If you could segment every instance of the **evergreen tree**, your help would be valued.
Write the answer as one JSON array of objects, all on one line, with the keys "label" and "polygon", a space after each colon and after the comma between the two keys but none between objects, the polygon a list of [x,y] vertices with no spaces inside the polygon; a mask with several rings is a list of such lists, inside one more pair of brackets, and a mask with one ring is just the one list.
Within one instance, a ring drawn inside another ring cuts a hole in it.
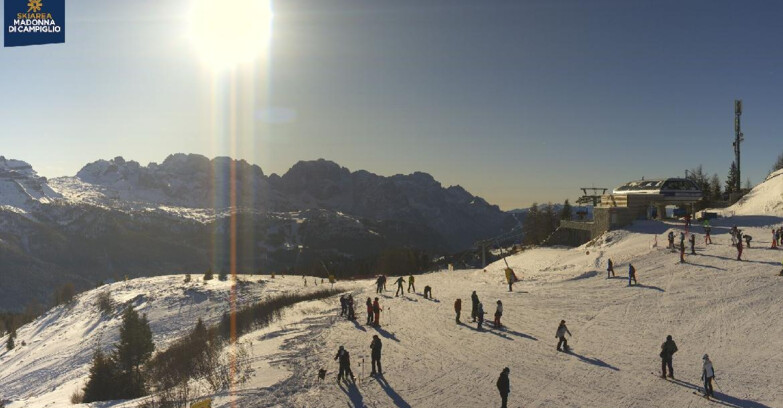
[{"label": "evergreen tree", "polygon": [[192,282],[191,281],[191,276],[190,274],[186,274],[184,281],[186,283]]},{"label": "evergreen tree", "polygon": [[15,347],[15,339],[17,335],[15,330],[17,329],[13,328],[11,329],[6,345],[8,351],[13,350]]},{"label": "evergreen tree", "polygon": [[539,234],[539,242],[542,242],[549,237],[551,233],[555,230],[558,224],[558,218],[553,205],[550,201],[544,209],[541,216],[541,220]]},{"label": "evergreen tree", "polygon": [[227,273],[225,269],[221,269],[220,273],[219,274],[218,279],[221,281],[226,281],[227,279]]},{"label": "evergreen tree", "polygon": [[94,354],[89,376],[88,381],[85,385],[83,402],[86,403],[98,401],[105,401],[115,399],[120,392],[120,384],[119,377],[115,363],[112,358],[99,350],[97,350]]},{"label": "evergreen tree", "polygon": [[772,172],[774,172],[778,170],[783,169],[783,153],[781,153],[777,158],[775,163],[772,169]]},{"label": "evergreen tree", "polygon": [[568,199],[566,199],[563,204],[562,211],[561,209],[560,216],[560,220],[571,220],[572,218],[573,210],[571,204],[570,204]]},{"label": "evergreen tree", "polygon": [[703,170],[702,164],[695,168],[688,171],[688,179],[693,180],[702,192],[704,197],[708,197],[710,185],[709,180],[707,174]]},{"label": "evergreen tree", "polygon": [[203,279],[205,281],[212,280],[213,278],[213,273],[211,267],[205,272]]},{"label": "evergreen tree", "polygon": [[738,175],[736,163],[732,162],[728,175],[726,182],[725,191],[728,195],[729,194],[736,192],[736,188],[738,179]]},{"label": "evergreen tree", "polygon": [[717,174],[713,174],[712,178],[710,180],[710,199],[713,201],[718,201],[722,200],[721,184],[719,178]]},{"label": "evergreen tree", "polygon": [[145,395],[145,386],[140,367],[148,361],[154,349],[151,331],[146,315],[140,317],[132,306],[127,306],[123,313],[123,321],[120,331],[120,339],[113,356],[124,385],[120,398],[129,399],[135,398]]},{"label": "evergreen tree", "polygon": [[537,233],[539,218],[538,203],[533,203],[529,209],[527,214],[523,223],[524,242],[530,244],[538,244],[537,237]]}]

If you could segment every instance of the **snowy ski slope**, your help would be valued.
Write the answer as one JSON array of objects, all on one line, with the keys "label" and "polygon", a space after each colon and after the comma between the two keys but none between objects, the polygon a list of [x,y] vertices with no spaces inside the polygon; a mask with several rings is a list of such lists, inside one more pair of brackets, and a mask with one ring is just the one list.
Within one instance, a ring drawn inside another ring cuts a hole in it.
[{"label": "snowy ski slope", "polygon": [[[771,249],[771,228],[783,224],[782,218],[764,213],[739,214],[739,208],[770,208],[755,201],[774,202],[783,177],[774,177],[758,187],[754,196],[735,207],[735,216],[712,221],[713,245],[705,246],[700,225],[691,228],[697,235],[696,256],[686,252],[686,263],[678,264],[679,254],[665,249],[667,231],[680,232],[683,224],[652,221],[638,222],[628,229],[609,232],[591,246],[576,248],[536,248],[511,256],[507,261],[522,279],[510,294],[504,282],[502,260],[482,270],[443,271],[416,276],[417,293],[395,298],[390,290],[381,295],[381,328],[365,327],[364,299],[375,295],[373,281],[338,282],[337,286],[356,296],[358,321],[339,319],[337,299],[300,305],[287,313],[282,321],[240,339],[252,350],[254,375],[231,396],[224,392],[215,397],[215,406],[259,407],[478,407],[500,406],[495,381],[503,367],[510,367],[510,407],[707,407],[715,404],[728,407],[783,407],[783,387],[779,386],[783,368],[783,278],[779,274],[783,251]],[[100,289],[83,294],[72,308],[56,308],[20,330],[17,344],[28,343],[10,352],[0,350],[0,397],[12,401],[11,407],[66,407],[71,393],[85,381],[92,348],[116,342],[118,318],[100,318],[92,304]],[[199,315],[214,322],[226,308],[228,283],[213,281],[207,285],[182,283],[182,275],[117,282],[110,287],[118,300],[134,299],[139,310],[149,314],[158,348],[191,328]],[[453,301],[463,299],[463,323],[470,319],[470,293],[476,289],[491,322],[497,300],[504,301],[503,331],[486,324],[484,332],[454,321]],[[241,298],[245,302],[277,292],[313,289],[312,279],[305,289],[301,278],[267,279],[265,284],[248,284]],[[708,401],[692,393],[700,384],[701,356],[708,352],[717,371],[716,401]],[[676,382],[655,378],[660,369],[659,347],[669,333],[680,348],[674,359]],[[357,386],[336,383],[337,364],[332,358],[341,344],[351,352],[354,373],[361,378]],[[383,339],[384,382],[369,378],[369,345],[374,333]],[[727,231],[736,224],[754,239],[738,262]],[[555,328],[563,318],[573,334],[571,354],[555,352]],[[639,286],[627,287],[628,262],[636,267]],[[607,259],[612,258],[618,277],[606,279]],[[422,298],[423,285],[433,286],[434,301]],[[134,407],[139,401],[107,403],[98,406]],[[320,367],[329,370],[323,384],[316,377]]]}]

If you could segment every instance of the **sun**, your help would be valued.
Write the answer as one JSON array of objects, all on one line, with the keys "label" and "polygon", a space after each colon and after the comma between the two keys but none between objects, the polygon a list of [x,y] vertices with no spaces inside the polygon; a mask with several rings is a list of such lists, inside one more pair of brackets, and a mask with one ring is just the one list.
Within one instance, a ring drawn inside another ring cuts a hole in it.
[{"label": "sun", "polygon": [[273,15],[270,0],[194,0],[189,17],[189,36],[201,58],[214,69],[218,70],[227,69],[254,60],[267,48],[271,36]]}]

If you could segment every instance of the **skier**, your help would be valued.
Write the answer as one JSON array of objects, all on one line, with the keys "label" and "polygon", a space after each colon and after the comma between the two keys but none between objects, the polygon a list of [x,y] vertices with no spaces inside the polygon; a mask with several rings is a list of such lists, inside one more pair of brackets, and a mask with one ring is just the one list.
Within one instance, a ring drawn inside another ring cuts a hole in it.
[{"label": "skier", "polygon": [[337,378],[338,383],[342,379],[346,379],[350,376],[351,380],[355,383],[355,377],[352,372],[350,366],[350,356],[348,351],[341,345],[334,359],[335,360],[339,360],[339,370]]},{"label": "skier", "polygon": [[744,239],[746,243],[746,245],[749,249],[751,247],[750,243],[752,239],[752,236],[746,234],[745,236],[744,234]]},{"label": "skier", "polygon": [[513,271],[510,267],[505,269],[505,274],[509,288],[509,292],[512,292],[512,288],[514,281]]},{"label": "skier", "polygon": [[395,294],[395,297],[398,297],[400,293],[403,293],[403,297],[404,296],[403,283],[404,285],[405,281],[401,275],[395,282],[397,285],[397,290]]},{"label": "skier", "polygon": [[629,279],[628,286],[631,286],[631,282],[633,279],[634,285],[638,284],[638,283],[636,279],[636,271],[632,264],[629,263]]},{"label": "skier", "polygon": [[471,296],[472,306],[471,312],[472,322],[476,322],[478,310],[479,300],[475,290],[473,291]]},{"label": "skier", "polygon": [[690,242],[691,254],[693,255],[697,254],[695,252],[695,234],[692,233],[689,240]]},{"label": "skier", "polygon": [[383,291],[384,293],[387,289],[386,288],[387,277],[385,275],[381,275],[382,292]]},{"label": "skier", "polygon": [[348,310],[347,317],[350,320],[355,320],[354,300],[351,294],[349,294],[347,299],[346,301]]},{"label": "skier", "polygon": [[613,262],[610,258],[608,261],[607,274],[607,280],[610,276],[613,277],[616,275],[614,273]]},{"label": "skier", "polygon": [[[381,367],[381,355],[382,343],[378,335],[373,335],[373,339],[370,346],[371,350],[371,361],[372,367],[371,372],[371,376],[378,375],[382,376],[383,374]],[[376,369],[376,364],[377,366],[377,372]]]},{"label": "skier", "polygon": [[680,244],[680,263],[684,263],[685,262],[684,258],[685,248],[684,240],[681,239]]},{"label": "skier", "polygon": [[483,304],[479,302],[478,304],[477,311],[477,315],[478,321],[477,330],[481,330],[484,318],[485,313],[483,309]]},{"label": "skier", "polygon": [[507,408],[507,403],[508,395],[510,392],[510,385],[508,376],[510,371],[508,367],[505,367],[502,371],[496,383],[498,389],[501,397],[501,408]]},{"label": "skier", "polygon": [[680,246],[682,247],[684,246],[685,238],[685,232],[680,231]]},{"label": "skier", "polygon": [[737,260],[740,261],[741,261],[741,257],[743,249],[743,245],[741,240],[737,240],[736,244],[737,252]]},{"label": "skier", "polygon": [[345,295],[341,295],[340,298],[340,302],[341,310],[340,315],[341,317],[346,315],[347,309],[347,301],[345,297]]},{"label": "skier", "polygon": [[377,296],[374,300],[373,304],[374,320],[374,325],[379,327],[379,323],[380,313],[383,309],[379,307],[379,299]]},{"label": "skier", "polygon": [[[556,338],[560,338],[557,345],[557,351],[564,351],[568,352],[570,349],[567,343],[565,336],[566,332],[570,336],[572,336],[565,323],[565,320],[561,320],[556,332]],[[560,348],[562,344],[562,349]]]},{"label": "skier", "polygon": [[668,245],[667,249],[674,249],[674,232],[670,230],[667,236],[668,240]]},{"label": "skier", "polygon": [[503,326],[500,322],[501,317],[502,317],[503,310],[503,306],[501,300],[498,300],[497,303],[496,311],[494,315],[494,326],[498,328]]},{"label": "skier", "polygon": [[771,247],[772,249],[776,249],[777,247],[777,234],[775,229],[773,227],[772,232],[772,242]]},{"label": "skier", "polygon": [[370,297],[368,297],[366,303],[368,317],[367,318],[367,325],[371,325],[373,321],[373,313],[374,315],[372,301]]},{"label": "skier", "polygon": [[414,280],[415,280],[413,274],[409,275],[407,292],[409,293],[411,292],[411,288],[413,288],[413,292],[416,293],[415,289]]},{"label": "skier", "polygon": [[432,299],[431,288],[430,286],[425,286],[424,289],[424,298],[427,299]]},{"label": "skier", "polygon": [[668,365],[669,373],[669,377],[674,379],[673,375],[672,358],[674,353],[678,351],[677,347],[675,343],[672,339],[672,335],[668,335],[666,341],[661,345],[661,349],[660,356],[662,360],[662,373],[661,378],[666,378],[666,368]]},{"label": "skier", "polygon": [[710,244],[712,244],[711,239],[710,233],[711,231],[711,227],[709,223],[709,221],[705,220],[704,224],[705,240],[705,245]]},{"label": "skier", "polygon": [[454,308],[456,315],[456,323],[458,324],[460,323],[461,305],[461,300],[460,298],[456,299],[456,300],[454,304]]},{"label": "skier", "polygon": [[734,246],[736,245],[737,236],[739,232],[739,231],[736,225],[735,225],[730,229],[731,241],[731,245]]},{"label": "skier", "polygon": [[704,387],[705,397],[712,397],[714,392],[712,386],[712,382],[715,376],[714,369],[708,355],[704,354],[703,358],[703,362],[702,379],[704,382]]},{"label": "skier", "polygon": [[376,281],[376,293],[381,293],[382,291],[383,281],[383,277],[382,275],[378,277]]}]

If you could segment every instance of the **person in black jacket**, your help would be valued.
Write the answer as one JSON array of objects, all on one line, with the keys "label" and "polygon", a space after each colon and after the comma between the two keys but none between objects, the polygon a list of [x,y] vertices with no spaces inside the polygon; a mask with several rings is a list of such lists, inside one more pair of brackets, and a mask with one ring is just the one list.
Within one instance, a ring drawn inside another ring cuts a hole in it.
[{"label": "person in black jacket", "polygon": [[350,357],[348,351],[342,346],[340,346],[334,360],[339,360],[339,370],[337,378],[338,383],[342,379],[346,379],[350,376],[351,380],[355,382],[355,378],[350,367]]},{"label": "person in black jacket", "polygon": [[508,376],[510,371],[508,367],[505,367],[501,373],[496,383],[498,389],[500,394],[502,403],[500,408],[507,408],[508,395],[510,392],[510,385]]},{"label": "person in black jacket", "polygon": [[[383,374],[381,367],[381,355],[382,343],[378,335],[373,335],[373,339],[370,346],[371,350],[371,362],[372,366],[371,375],[375,375],[377,374],[382,376]],[[377,372],[376,369],[376,363],[377,365]]]},{"label": "person in black jacket", "polygon": [[472,306],[471,312],[472,322],[476,322],[479,300],[475,290],[473,291],[471,296]]},{"label": "person in black jacket", "polygon": [[671,335],[668,335],[666,340],[661,346],[661,351],[660,356],[662,360],[662,373],[661,377],[664,378],[666,377],[666,368],[668,365],[669,373],[668,377],[673,378],[673,368],[672,363],[673,359],[673,354],[678,351],[676,344],[673,340]]}]

